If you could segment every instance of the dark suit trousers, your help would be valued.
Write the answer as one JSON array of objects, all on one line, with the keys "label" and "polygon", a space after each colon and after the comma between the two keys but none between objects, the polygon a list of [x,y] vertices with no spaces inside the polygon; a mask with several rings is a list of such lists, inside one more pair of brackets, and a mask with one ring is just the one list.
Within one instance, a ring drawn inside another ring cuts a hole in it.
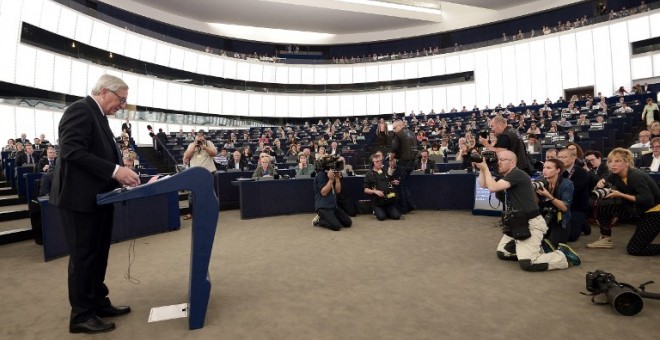
[{"label": "dark suit trousers", "polygon": [[109,290],[104,283],[111,240],[113,220],[113,206],[101,206],[95,213],[86,213],[60,208],[59,213],[70,255],[68,271],[68,286],[70,303],[72,308],[70,322],[75,323],[84,322],[95,316],[97,310],[111,303],[107,297]]}]

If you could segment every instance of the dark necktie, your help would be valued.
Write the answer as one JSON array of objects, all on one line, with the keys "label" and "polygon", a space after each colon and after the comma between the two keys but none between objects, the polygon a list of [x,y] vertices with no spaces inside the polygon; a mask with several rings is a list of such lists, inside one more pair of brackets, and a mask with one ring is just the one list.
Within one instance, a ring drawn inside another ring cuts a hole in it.
[{"label": "dark necktie", "polygon": [[28,164],[32,164],[33,162],[32,155],[28,155]]}]

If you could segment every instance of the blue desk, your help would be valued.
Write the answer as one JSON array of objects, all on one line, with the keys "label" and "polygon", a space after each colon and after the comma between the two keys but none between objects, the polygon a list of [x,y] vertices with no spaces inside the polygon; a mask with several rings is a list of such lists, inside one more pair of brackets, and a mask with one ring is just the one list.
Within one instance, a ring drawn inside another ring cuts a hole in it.
[{"label": "blue desk", "polygon": [[[121,202],[114,204],[113,227],[112,241],[117,242],[140,237],[161,232],[176,230],[180,228],[180,218],[177,191],[166,194],[152,197]],[[41,208],[43,236],[44,260],[47,261],[69,254],[64,237],[58,209],[49,203],[47,196],[37,198]]]},{"label": "blue desk", "polygon": [[25,197],[26,199],[27,193],[27,186],[24,175],[30,173],[35,173],[35,165],[33,164],[31,165],[25,165],[16,168],[16,182],[18,197],[22,202],[26,202]]},{"label": "blue desk", "polygon": [[9,158],[5,160],[4,165],[4,174],[6,181],[10,182],[12,187],[12,188],[16,188],[15,175],[14,177],[15,171],[15,159]]},{"label": "blue desk", "polygon": [[27,173],[23,175],[26,188],[26,199],[28,203],[33,199],[35,199],[34,194],[33,196],[35,186],[35,182],[37,179],[41,179],[41,177],[45,174],[47,173],[44,172],[35,172],[31,173]]},{"label": "blue desk", "polygon": [[[314,196],[313,179],[281,179],[279,180],[257,181],[238,181],[232,182],[239,188],[240,200],[241,218],[246,219],[300,213],[309,213],[314,212]],[[462,210],[472,210],[474,202],[475,174],[430,174],[428,175],[415,175],[409,177],[408,185],[414,201],[419,209],[426,210],[451,209]],[[355,201],[371,198],[363,192],[364,176],[353,176],[342,178],[342,191]]]}]

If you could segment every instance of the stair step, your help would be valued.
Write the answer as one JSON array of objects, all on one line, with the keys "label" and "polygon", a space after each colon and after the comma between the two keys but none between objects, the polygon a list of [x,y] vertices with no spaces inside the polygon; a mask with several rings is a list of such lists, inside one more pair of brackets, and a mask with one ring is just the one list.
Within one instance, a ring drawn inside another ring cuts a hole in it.
[{"label": "stair step", "polygon": [[1,188],[0,189],[0,196],[4,196],[15,195],[17,194],[17,191],[14,189],[10,187],[3,187]]},{"label": "stair step", "polygon": [[14,195],[14,197],[9,196],[1,197],[0,198],[0,206],[4,206],[17,205],[23,203],[18,197]]},{"label": "stair step", "polygon": [[12,185],[9,182],[5,181],[0,181],[0,188],[9,187]]},{"label": "stair step", "polygon": [[10,221],[14,220],[23,219],[29,218],[29,211],[26,209],[22,210],[16,210],[0,212],[0,222]]}]

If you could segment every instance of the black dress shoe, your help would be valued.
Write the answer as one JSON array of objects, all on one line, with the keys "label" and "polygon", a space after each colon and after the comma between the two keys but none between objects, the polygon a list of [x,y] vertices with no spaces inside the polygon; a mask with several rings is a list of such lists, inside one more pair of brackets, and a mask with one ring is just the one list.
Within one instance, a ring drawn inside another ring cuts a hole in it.
[{"label": "black dress shoe", "polygon": [[114,322],[106,321],[103,320],[98,317],[94,317],[84,322],[75,324],[70,324],[70,333],[82,333],[93,334],[97,333],[108,332],[114,330],[115,326]]},{"label": "black dress shoe", "polygon": [[99,310],[97,310],[97,315],[100,317],[115,317],[123,315],[130,313],[131,309],[129,306],[116,306],[110,305],[108,306],[103,308]]}]

